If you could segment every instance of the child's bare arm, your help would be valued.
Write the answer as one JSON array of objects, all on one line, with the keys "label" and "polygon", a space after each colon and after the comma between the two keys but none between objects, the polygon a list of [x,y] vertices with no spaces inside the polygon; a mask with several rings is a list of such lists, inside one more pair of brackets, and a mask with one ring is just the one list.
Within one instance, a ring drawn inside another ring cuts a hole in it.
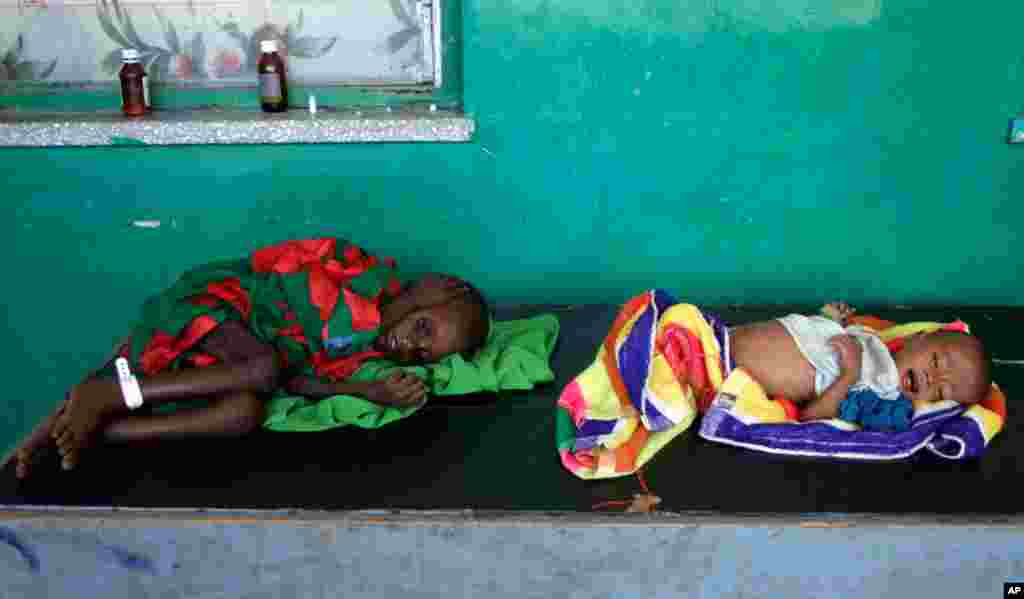
[{"label": "child's bare arm", "polygon": [[840,375],[820,396],[808,403],[806,407],[801,411],[801,420],[815,420],[833,418],[838,415],[840,403],[847,397],[850,388],[860,377],[862,365],[862,349],[853,337],[846,335],[841,335],[831,338],[829,343],[839,355]]},{"label": "child's bare arm", "polygon": [[307,377],[298,377],[288,382],[287,387],[290,392],[316,399],[321,399],[336,395],[350,395],[360,397],[381,405],[398,407],[418,404],[426,398],[427,392],[425,383],[414,375],[400,372],[395,372],[383,380],[366,382],[348,381],[334,382],[330,383]]}]

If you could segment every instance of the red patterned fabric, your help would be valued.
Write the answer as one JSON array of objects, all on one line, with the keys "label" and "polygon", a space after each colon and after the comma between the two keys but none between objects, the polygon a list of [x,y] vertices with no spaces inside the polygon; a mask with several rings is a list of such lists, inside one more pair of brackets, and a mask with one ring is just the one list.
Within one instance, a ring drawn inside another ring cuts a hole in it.
[{"label": "red patterned fabric", "polygon": [[159,331],[153,335],[143,351],[141,360],[143,372],[149,376],[165,369],[174,359],[197,343],[201,338],[217,327],[219,323],[214,319],[208,316],[198,316],[176,337]]},{"label": "red patterned fabric", "polygon": [[[139,370],[151,375],[169,368],[181,358],[194,365],[205,366],[218,362],[215,357],[196,352],[195,344],[226,320],[240,320],[263,342],[274,345],[282,360],[296,366],[304,363],[304,371],[344,379],[368,358],[382,355],[370,349],[381,325],[380,302],[403,291],[394,271],[395,261],[389,258],[380,259],[347,242],[330,238],[285,241],[253,252],[248,260],[216,262],[189,270],[169,289],[146,304],[141,321],[133,331],[134,345],[129,352]],[[330,358],[343,353],[351,354],[342,358]]]},{"label": "red patterned fabric", "polygon": [[656,341],[659,350],[664,355],[681,386],[689,385],[693,391],[699,413],[703,413],[707,411],[714,397],[708,381],[705,353],[699,339],[692,332],[677,324],[669,324],[663,331]]}]

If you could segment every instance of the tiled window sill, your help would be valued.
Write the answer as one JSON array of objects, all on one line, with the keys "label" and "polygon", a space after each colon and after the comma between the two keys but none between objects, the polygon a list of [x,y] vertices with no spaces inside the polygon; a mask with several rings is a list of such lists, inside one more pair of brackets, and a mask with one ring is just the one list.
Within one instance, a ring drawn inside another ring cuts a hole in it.
[{"label": "tiled window sill", "polygon": [[471,140],[475,127],[475,120],[460,113],[448,111],[432,111],[425,108],[406,108],[391,111],[379,109],[343,111],[321,111],[314,115],[298,109],[281,114],[269,114],[255,111],[210,109],[154,113],[140,118],[128,118],[118,113],[40,113],[0,112],[0,147],[53,147],[143,145],[304,144],[415,142],[466,142]]}]

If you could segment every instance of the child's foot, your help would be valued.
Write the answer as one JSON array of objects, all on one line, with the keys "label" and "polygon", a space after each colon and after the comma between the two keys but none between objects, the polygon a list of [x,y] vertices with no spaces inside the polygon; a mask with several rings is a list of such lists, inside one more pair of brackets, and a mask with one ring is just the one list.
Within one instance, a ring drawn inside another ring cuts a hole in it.
[{"label": "child's foot", "polygon": [[15,464],[15,474],[18,479],[23,479],[27,477],[32,466],[36,463],[36,459],[43,448],[47,446],[50,441],[50,432],[64,405],[63,402],[60,407],[38,425],[15,450],[11,458]]},{"label": "child's foot", "polygon": [[91,444],[96,434],[110,416],[124,406],[118,385],[113,379],[90,379],[72,388],[63,411],[59,414],[52,428],[50,435],[55,441],[59,452],[63,457],[62,468],[68,471],[76,466],[80,457],[80,452]]}]

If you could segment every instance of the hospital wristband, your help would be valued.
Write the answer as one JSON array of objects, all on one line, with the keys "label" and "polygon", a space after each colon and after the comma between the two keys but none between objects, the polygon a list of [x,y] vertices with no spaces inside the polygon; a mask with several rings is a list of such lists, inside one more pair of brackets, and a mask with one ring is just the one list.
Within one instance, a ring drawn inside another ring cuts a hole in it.
[{"label": "hospital wristband", "polygon": [[126,405],[130,410],[135,410],[143,405],[143,399],[142,392],[136,377],[131,373],[127,359],[120,357],[115,360],[115,366],[117,373],[120,390]]}]

